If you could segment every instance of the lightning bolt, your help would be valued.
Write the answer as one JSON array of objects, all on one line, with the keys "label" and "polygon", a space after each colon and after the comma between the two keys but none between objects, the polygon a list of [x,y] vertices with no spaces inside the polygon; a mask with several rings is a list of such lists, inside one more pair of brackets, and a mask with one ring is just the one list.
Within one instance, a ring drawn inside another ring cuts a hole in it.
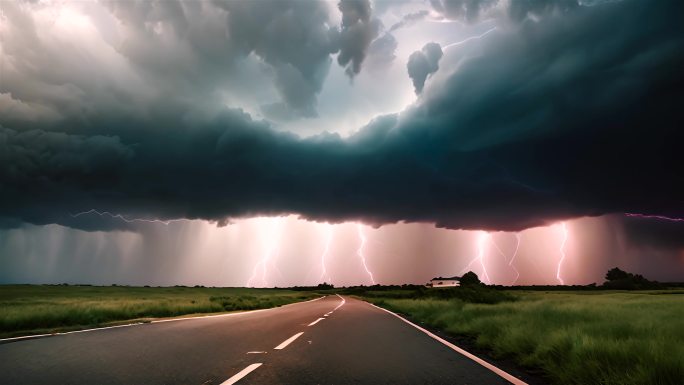
[{"label": "lightning bolt", "polygon": [[558,263],[557,268],[556,277],[558,281],[559,281],[561,285],[565,285],[564,281],[561,277],[561,273],[562,265],[566,257],[565,248],[564,250],[568,237],[568,232],[567,227],[565,221],[560,224],[563,234],[563,238],[559,250],[561,257]]},{"label": "lightning bolt", "polygon": [[267,269],[271,264],[274,268],[272,261],[273,256],[279,254],[279,246],[282,230],[283,218],[263,218],[268,222],[261,226],[262,231],[264,231],[263,240],[267,245],[266,249],[260,260],[255,265],[251,276],[247,282],[246,286],[251,288],[255,286],[259,270],[261,270],[261,286],[265,287],[269,286],[268,282],[266,278],[267,274]]},{"label": "lightning bolt", "polygon": [[471,40],[484,38],[487,35],[497,29],[497,27],[493,27],[479,35],[469,37],[463,40],[445,45],[442,48],[443,51],[451,47],[461,45],[466,43]]},{"label": "lightning bolt", "polygon": [[516,273],[516,277],[512,284],[516,283],[520,276],[520,274],[516,267],[513,264],[517,255],[521,241],[522,234],[521,236],[520,232],[515,234],[516,240],[516,247],[513,255],[509,263],[509,267],[512,267]]},{"label": "lightning bolt", "polygon": [[[519,278],[520,274],[516,267],[513,264],[518,252],[521,240],[521,236],[519,232],[515,234],[516,240],[516,246],[513,254],[511,258],[508,262],[508,266],[512,268],[516,272],[516,277],[512,283],[515,284]],[[501,249],[495,241],[493,237],[490,236],[489,238],[491,242],[499,253],[504,257],[504,260],[507,260],[507,256]]]},{"label": "lightning bolt", "polygon": [[364,268],[374,286],[376,283],[373,276],[372,272],[368,268],[366,263],[366,259],[363,253],[364,247],[367,241],[367,239],[364,233],[362,224],[357,224],[357,229],[360,241],[360,245],[357,251],[357,254],[361,260]]},{"label": "lightning bolt", "polygon": [[674,222],[684,222],[684,218],[679,218],[666,216],[658,215],[651,215],[632,213],[625,213],[624,215],[628,217],[634,217],[648,219],[655,219]]},{"label": "lightning bolt", "polygon": [[185,221],[190,220],[183,218],[179,219],[161,220],[157,219],[137,218],[128,218],[121,214],[114,214],[110,212],[106,211],[99,211],[95,209],[90,210],[81,212],[74,214],[70,214],[72,218],[77,218],[84,215],[94,214],[103,217],[107,216],[115,219],[119,219],[125,222],[130,223],[140,222],[151,223],[156,223],[165,225],[169,226],[168,225],[173,222]]},{"label": "lightning bolt", "polygon": [[478,252],[476,257],[472,259],[466,267],[462,270],[461,275],[468,271],[475,262],[479,262],[482,268],[484,278],[486,279],[486,283],[490,285],[491,281],[486,268],[484,260],[484,257],[486,253],[485,248],[487,241],[492,237],[489,233],[485,231],[479,231],[476,240],[476,244]]},{"label": "lightning bolt", "polygon": [[332,280],[330,276],[327,272],[326,263],[326,257],[329,253],[331,243],[332,243],[334,229],[329,223],[324,229],[326,243],[322,254],[321,255],[321,274],[319,278],[319,282],[323,282],[326,276],[329,283],[332,283]]}]

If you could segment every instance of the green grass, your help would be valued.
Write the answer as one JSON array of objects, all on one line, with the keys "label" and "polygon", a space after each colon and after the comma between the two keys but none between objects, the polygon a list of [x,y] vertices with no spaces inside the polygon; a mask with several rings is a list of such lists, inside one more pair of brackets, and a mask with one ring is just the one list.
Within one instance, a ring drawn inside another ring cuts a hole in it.
[{"label": "green grass", "polygon": [[367,298],[373,302],[454,335],[467,335],[473,337],[477,345],[491,350],[494,356],[511,358],[523,366],[542,369],[554,384],[654,384],[684,384],[684,293],[671,291],[653,291],[649,292],[517,292],[518,301],[493,304],[467,303],[458,299],[417,299]]},{"label": "green grass", "polygon": [[0,285],[0,337],[7,337],[86,328],[114,324],[126,321],[194,314],[199,314],[268,308],[317,297],[317,293],[275,289],[217,288],[185,287],[167,287],[159,288],[114,286],[110,287],[83,286]]}]

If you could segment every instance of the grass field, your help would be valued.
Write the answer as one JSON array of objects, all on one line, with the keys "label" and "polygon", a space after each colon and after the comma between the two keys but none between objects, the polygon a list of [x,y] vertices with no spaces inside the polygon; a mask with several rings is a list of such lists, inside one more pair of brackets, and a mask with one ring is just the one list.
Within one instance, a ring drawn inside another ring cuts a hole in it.
[{"label": "grass field", "polygon": [[114,286],[108,287],[84,286],[0,285],[0,338],[4,337],[70,330],[109,325],[131,320],[144,321],[150,318],[168,317],[182,315],[268,308],[318,297],[316,293],[276,289],[216,288],[188,287],[165,287],[159,288]]},{"label": "grass field", "polygon": [[454,335],[466,335],[474,337],[477,345],[491,350],[494,356],[511,358],[522,366],[543,370],[551,382],[558,384],[653,384],[684,384],[684,291],[653,291],[645,292],[512,292],[518,300],[489,304],[466,303],[462,300],[425,298],[417,299],[367,298],[372,302]]}]

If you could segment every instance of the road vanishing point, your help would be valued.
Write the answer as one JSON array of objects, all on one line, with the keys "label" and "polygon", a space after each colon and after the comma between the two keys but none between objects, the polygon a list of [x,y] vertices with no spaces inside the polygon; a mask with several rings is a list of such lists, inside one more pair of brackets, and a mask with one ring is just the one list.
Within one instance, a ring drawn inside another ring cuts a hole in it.
[{"label": "road vanishing point", "polygon": [[328,296],[316,300],[288,305],[277,308],[212,316],[159,321],[151,323],[60,334],[44,338],[5,340],[0,346],[0,384],[156,384],[163,385],[298,384],[510,384],[523,385],[523,381],[484,361],[392,313],[360,300],[338,296]]}]

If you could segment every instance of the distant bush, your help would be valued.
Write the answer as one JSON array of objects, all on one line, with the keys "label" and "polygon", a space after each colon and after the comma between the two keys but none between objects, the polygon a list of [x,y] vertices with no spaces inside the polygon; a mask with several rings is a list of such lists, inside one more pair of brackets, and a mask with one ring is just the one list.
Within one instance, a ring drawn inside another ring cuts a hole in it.
[{"label": "distant bush", "polygon": [[470,271],[466,272],[461,278],[460,283],[463,286],[479,285],[481,282],[479,278],[474,272]]},{"label": "distant bush", "polygon": [[657,282],[648,280],[639,274],[631,274],[616,267],[609,270],[605,277],[607,281],[602,285],[603,288],[621,290],[631,290],[654,289],[660,288],[662,286]]},{"label": "distant bush", "polygon": [[504,291],[497,290],[481,285],[472,285],[467,286],[444,288],[427,288],[423,286],[414,286],[409,289],[398,288],[388,289],[384,289],[373,287],[361,287],[349,288],[344,291],[345,294],[377,299],[424,299],[428,298],[441,299],[457,299],[467,303],[494,304],[506,301],[513,301],[517,298],[511,294]]}]

